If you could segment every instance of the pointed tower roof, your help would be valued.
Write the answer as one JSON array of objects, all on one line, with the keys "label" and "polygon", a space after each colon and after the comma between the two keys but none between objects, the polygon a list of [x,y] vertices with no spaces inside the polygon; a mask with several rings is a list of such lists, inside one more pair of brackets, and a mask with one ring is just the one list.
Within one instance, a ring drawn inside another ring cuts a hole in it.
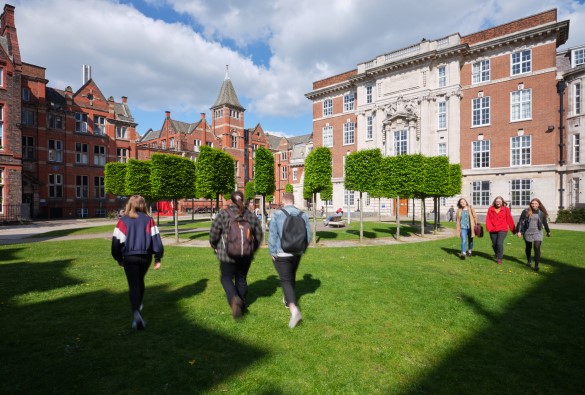
[{"label": "pointed tower roof", "polygon": [[228,71],[228,67],[226,64],[226,74],[218,96],[214,104],[211,108],[212,109],[219,107],[224,105],[237,108],[241,110],[245,110],[239,101],[236,93],[232,83],[229,77]]}]

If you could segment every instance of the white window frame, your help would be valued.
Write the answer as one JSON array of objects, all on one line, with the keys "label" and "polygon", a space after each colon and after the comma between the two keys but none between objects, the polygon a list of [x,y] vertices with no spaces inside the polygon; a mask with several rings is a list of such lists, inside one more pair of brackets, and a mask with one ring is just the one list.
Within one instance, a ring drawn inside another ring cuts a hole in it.
[{"label": "white window frame", "polygon": [[105,117],[96,115],[94,115],[94,132],[93,130],[94,135],[98,135],[103,136],[106,134]]},{"label": "white window frame", "polygon": [[61,140],[57,140],[49,139],[48,142],[48,162],[63,162],[63,143]]},{"label": "white window frame", "polygon": [[169,141],[169,149],[174,149],[175,147],[175,141],[174,137],[171,137]]},{"label": "white window frame", "polygon": [[441,87],[445,87],[447,84],[447,77],[446,66],[439,66],[437,69],[438,86]]},{"label": "white window frame", "polygon": [[445,143],[438,143],[438,156],[447,156],[447,144]]},{"label": "white window frame", "polygon": [[94,176],[94,197],[98,199],[104,199],[106,195],[105,192],[105,177],[101,176]]},{"label": "white window frame", "polygon": [[531,159],[531,136],[524,135],[522,136],[517,136],[511,137],[510,142],[510,166],[513,167],[529,166],[532,164]]},{"label": "white window frame", "polygon": [[373,138],[373,115],[372,117],[371,115],[366,117],[366,140],[372,140]]},{"label": "white window frame", "polygon": [[285,161],[288,160],[288,151],[281,151],[280,154],[280,159],[281,161]]},{"label": "white window frame", "polygon": [[332,115],[333,111],[333,100],[331,99],[327,99],[323,100],[323,117],[327,117]]},{"label": "white window frame", "polygon": [[288,171],[287,166],[281,166],[281,180],[287,180],[288,178]]},{"label": "white window frame", "polygon": [[403,129],[401,130],[397,130],[393,132],[393,140],[394,154],[395,156],[408,154],[408,129]]},{"label": "white window frame", "polygon": [[333,147],[333,127],[329,125],[328,125],[323,128],[323,146],[326,147]]},{"label": "white window frame", "polygon": [[87,199],[89,196],[89,177],[86,175],[76,175],[76,198],[81,199]]},{"label": "white window frame", "polygon": [[355,194],[353,190],[344,190],[344,206],[353,206],[355,203]]},{"label": "white window frame", "polygon": [[86,113],[82,113],[76,112],[75,115],[75,132],[82,133],[87,133],[88,131],[88,126],[87,115]]},{"label": "white window frame", "polygon": [[116,132],[116,138],[119,139],[127,139],[127,127],[125,126],[116,126],[115,130]]},{"label": "white window frame", "polygon": [[353,92],[347,94],[343,96],[344,104],[344,112],[347,112],[354,111],[355,105],[355,96]]},{"label": "white window frame", "polygon": [[162,140],[161,143],[161,149],[166,150],[166,142],[167,144],[166,140]]},{"label": "white window frame", "polygon": [[[4,105],[2,104],[0,104],[0,150],[3,150],[4,148],[3,134],[4,128],[4,120],[3,122],[4,116]],[[0,73],[2,71],[1,67],[0,69]]]},{"label": "white window frame", "polygon": [[0,67],[0,87],[3,87],[4,85],[4,68],[2,67]]},{"label": "white window frame", "polygon": [[117,162],[120,163],[127,163],[128,159],[128,149],[124,148],[117,148],[116,150],[116,154]]},{"label": "white window frame", "polygon": [[231,148],[238,148],[238,140],[237,135],[231,135]]},{"label": "white window frame", "polygon": [[532,56],[531,49],[523,50],[511,53],[510,58],[510,73],[512,76],[517,75],[529,73],[532,71]]},{"label": "white window frame", "polygon": [[529,179],[513,179],[510,184],[511,204],[514,207],[525,207],[529,205],[531,200],[532,192],[532,181]]},{"label": "white window frame", "polygon": [[578,82],[573,85],[573,114],[576,115],[580,115],[582,111],[582,86],[580,82]]},{"label": "white window frame", "polygon": [[298,168],[293,168],[292,171],[292,178],[295,182],[298,178]]},{"label": "white window frame", "polygon": [[519,90],[510,92],[510,121],[512,122],[529,120],[532,119],[532,94],[531,89],[523,89]]},{"label": "white window frame", "polygon": [[95,145],[94,148],[94,159],[93,164],[96,166],[101,166],[101,167],[105,166],[107,158],[107,155],[106,146]]},{"label": "white window frame", "polygon": [[572,67],[575,67],[580,65],[585,64],[585,48],[578,48],[580,49],[576,49],[572,50],[571,59],[572,63]]},{"label": "white window frame", "polygon": [[472,156],[471,160],[473,169],[486,168],[490,168],[491,156],[491,145],[490,140],[479,140],[475,141],[472,141]]},{"label": "white window frame", "polygon": [[75,143],[75,162],[76,164],[87,165],[89,156],[88,149],[88,144],[84,143]]},{"label": "white window frame", "polygon": [[366,85],[366,104],[371,104],[373,101],[373,87],[372,85],[368,85],[367,87]]},{"label": "white window frame", "polygon": [[48,185],[47,183],[48,191],[48,198],[63,198],[63,178],[62,174],[48,174]]},{"label": "white window frame", "polygon": [[200,151],[201,141],[200,139],[194,139],[193,144],[194,148],[194,152],[198,152]]},{"label": "white window frame", "polygon": [[445,101],[441,101],[437,103],[438,121],[438,128],[439,130],[443,130],[447,129],[447,102]]},{"label": "white window frame", "polygon": [[572,144],[573,150],[573,163],[575,164],[579,164],[580,162],[580,134],[575,134],[572,136],[573,140]]},{"label": "white window frame", "polygon": [[471,187],[472,192],[471,194],[472,206],[490,206],[490,192],[491,186],[490,181],[473,181]]},{"label": "white window frame", "polygon": [[348,122],[343,124],[343,145],[351,145],[355,143],[355,123],[351,122]]},{"label": "white window frame", "polygon": [[490,96],[485,96],[472,99],[472,127],[478,127],[490,125],[490,111],[491,113],[490,104]]},{"label": "white window frame", "polygon": [[4,211],[4,169],[2,168],[0,168],[0,213],[3,213]]},{"label": "white window frame", "polygon": [[239,176],[239,163],[236,159],[234,162],[234,174],[236,178]]},{"label": "white window frame", "polygon": [[490,59],[486,59],[473,63],[472,68],[472,84],[476,84],[490,81],[491,76],[490,75]]}]

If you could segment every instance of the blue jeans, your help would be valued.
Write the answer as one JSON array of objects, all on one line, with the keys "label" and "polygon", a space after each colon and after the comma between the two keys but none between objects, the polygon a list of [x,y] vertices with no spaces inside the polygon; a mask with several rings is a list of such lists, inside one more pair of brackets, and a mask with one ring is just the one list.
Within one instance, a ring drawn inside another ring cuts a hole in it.
[{"label": "blue jeans", "polygon": [[[463,254],[467,251],[471,251],[473,248],[473,239],[471,236],[471,228],[461,228],[460,232],[461,244],[461,250]],[[466,249],[468,243],[469,247],[467,248]]]}]

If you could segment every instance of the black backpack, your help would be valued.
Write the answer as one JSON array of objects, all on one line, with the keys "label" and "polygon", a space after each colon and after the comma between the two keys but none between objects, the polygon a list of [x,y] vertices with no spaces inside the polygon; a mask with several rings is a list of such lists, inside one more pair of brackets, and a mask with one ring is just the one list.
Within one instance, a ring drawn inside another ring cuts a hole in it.
[{"label": "black backpack", "polygon": [[225,239],[227,243],[226,249],[227,255],[234,259],[253,256],[254,251],[254,236],[252,232],[251,225],[248,220],[245,219],[243,215],[235,216],[231,209],[224,210],[230,215],[230,220],[227,234]]},{"label": "black backpack", "polygon": [[284,252],[294,254],[300,254],[304,253],[308,246],[307,237],[307,232],[305,222],[301,215],[303,213],[294,214],[290,214],[284,208],[280,210],[285,213],[286,217],[283,225],[281,237],[281,247]]}]

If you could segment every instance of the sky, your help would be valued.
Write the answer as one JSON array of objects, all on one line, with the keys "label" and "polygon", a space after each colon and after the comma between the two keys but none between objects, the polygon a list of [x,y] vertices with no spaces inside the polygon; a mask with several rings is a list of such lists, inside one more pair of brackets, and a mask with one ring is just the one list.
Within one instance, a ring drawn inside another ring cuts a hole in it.
[{"label": "sky", "polygon": [[9,0],[14,7],[22,61],[45,68],[50,87],[61,89],[71,86],[74,92],[82,86],[82,65],[91,65],[93,79],[106,97],[112,96],[119,102],[126,96],[141,136],[149,129],[160,130],[167,110],[172,119],[189,123],[197,122],[203,112],[211,119],[209,108],[214,104],[229,65],[229,76],[245,109],[245,127],[250,128],[260,123],[266,132],[289,137],[312,132],[312,104],[304,95],[312,91],[312,82],[354,69],[361,63],[380,55],[420,42],[423,38],[434,40],[455,33],[465,35],[554,8],[558,10],[557,21],[570,20],[569,40],[559,50],[585,44],[585,0],[421,0],[408,2],[392,0],[71,0]]}]

